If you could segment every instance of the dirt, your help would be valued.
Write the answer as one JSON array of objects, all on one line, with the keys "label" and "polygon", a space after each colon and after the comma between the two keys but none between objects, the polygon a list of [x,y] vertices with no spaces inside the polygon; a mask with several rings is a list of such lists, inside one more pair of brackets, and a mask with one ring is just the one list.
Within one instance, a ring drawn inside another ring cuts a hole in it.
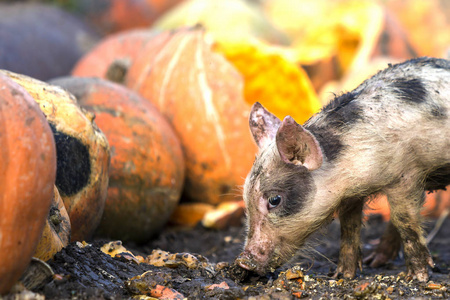
[{"label": "dirt", "polygon": [[[99,248],[109,241],[97,240],[87,245],[72,243],[47,262],[55,274],[31,290],[35,296],[43,295],[47,299],[125,299],[140,295],[176,299],[294,299],[298,298],[375,299],[389,299],[420,297],[436,299],[444,299],[450,297],[450,230],[450,218],[447,218],[440,230],[428,246],[436,264],[428,283],[420,283],[407,277],[402,255],[384,267],[372,268],[365,266],[355,279],[351,280],[330,277],[335,269],[338,256],[340,231],[338,222],[333,222],[323,232],[312,237],[307,257],[299,257],[275,272],[262,277],[247,272],[232,264],[242,249],[245,233],[243,227],[234,227],[223,231],[211,230],[198,226],[193,229],[187,229],[168,227],[157,238],[147,245],[139,246],[130,243],[123,245],[135,255],[122,254],[114,258],[104,253]],[[368,254],[373,250],[378,239],[386,225],[379,216],[371,216],[362,230],[363,254]],[[425,226],[426,232],[432,231],[435,221],[429,221]],[[140,254],[147,261],[139,263],[137,258]],[[155,252],[151,258],[147,258],[156,248],[165,251]]]}]

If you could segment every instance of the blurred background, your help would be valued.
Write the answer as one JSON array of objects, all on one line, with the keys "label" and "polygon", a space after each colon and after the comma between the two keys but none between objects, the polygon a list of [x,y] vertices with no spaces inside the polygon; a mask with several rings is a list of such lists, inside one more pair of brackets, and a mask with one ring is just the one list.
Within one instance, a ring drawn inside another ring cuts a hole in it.
[{"label": "blurred background", "polygon": [[[259,76],[251,73],[264,70],[264,59],[277,61],[277,66],[292,77],[302,77],[288,68],[294,65],[305,71],[314,90],[306,95],[310,98],[317,97],[322,104],[330,98],[330,93],[352,89],[369,75],[386,66],[388,62],[394,62],[418,56],[445,57],[450,43],[449,27],[450,3],[444,0],[394,0],[366,1],[340,0],[336,1],[318,0],[110,0],[1,0],[0,5],[0,67],[44,80],[69,74],[79,58],[93,47],[100,39],[118,32],[141,28],[157,31],[198,24],[202,24],[219,45],[217,49],[235,61],[236,67],[248,77]],[[290,82],[273,81],[268,73],[260,85],[289,85]],[[300,92],[291,87],[291,92],[286,86],[283,97],[298,97]],[[255,88],[246,87],[245,92],[248,98],[261,87]],[[265,87],[265,93],[278,93],[277,89]]]},{"label": "blurred background", "polygon": [[[311,109],[306,109],[305,116],[297,116],[298,121],[303,122],[317,107],[317,101],[323,104],[331,98],[331,94],[352,89],[370,75],[391,63],[419,56],[445,57],[449,46],[450,2],[443,0],[341,0],[335,1],[321,0],[89,0],[0,0],[0,68],[7,69],[43,80],[70,74],[76,62],[102,39],[113,34],[138,28],[158,31],[202,24],[215,41],[217,51],[222,52],[243,74],[247,82],[253,80],[252,87],[248,84],[243,88],[247,99],[272,97],[274,102],[285,102],[302,97],[308,100]],[[287,114],[283,104],[274,105],[275,112],[280,115]]]}]

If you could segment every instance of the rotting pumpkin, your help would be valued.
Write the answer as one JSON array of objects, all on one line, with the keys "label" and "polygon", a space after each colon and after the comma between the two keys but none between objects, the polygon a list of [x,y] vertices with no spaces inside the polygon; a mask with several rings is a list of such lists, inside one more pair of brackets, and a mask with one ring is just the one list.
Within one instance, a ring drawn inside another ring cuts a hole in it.
[{"label": "rotting pumpkin", "polygon": [[82,107],[96,114],[96,122],[109,140],[112,151],[111,156],[110,179],[104,213],[98,229],[98,235],[115,239],[130,240],[140,243],[146,242],[165,225],[179,201],[184,181],[185,165],[179,140],[170,124],[151,103],[136,93],[121,85],[98,78],[62,77],[51,82],[60,86],[73,93]]},{"label": "rotting pumpkin", "polygon": [[71,241],[80,241],[91,238],[100,221],[104,208],[108,183],[108,172],[110,157],[110,151],[107,139],[94,122],[94,115],[80,108],[76,101],[75,97],[63,89],[29,77],[0,69],[1,74],[6,75],[25,88],[39,105],[53,131],[57,154],[57,168],[56,185],[69,215],[72,230]]},{"label": "rotting pumpkin", "polygon": [[71,227],[69,217],[66,209],[56,186],[55,185],[52,201],[42,234],[33,256],[45,261],[50,259],[63,248],[69,244],[70,240]]},{"label": "rotting pumpkin", "polygon": [[0,295],[7,293],[12,286],[26,268],[29,263],[41,235],[47,214],[51,203],[56,173],[56,151],[52,132],[46,120],[38,106],[30,95],[19,85],[0,72],[0,215]]}]

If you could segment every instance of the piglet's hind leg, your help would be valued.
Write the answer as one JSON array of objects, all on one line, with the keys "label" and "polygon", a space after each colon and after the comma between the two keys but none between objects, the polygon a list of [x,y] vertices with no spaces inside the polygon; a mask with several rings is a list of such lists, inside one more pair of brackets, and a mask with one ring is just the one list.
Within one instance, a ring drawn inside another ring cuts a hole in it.
[{"label": "piglet's hind leg", "polygon": [[401,245],[401,238],[396,228],[391,221],[388,224],[386,229],[381,238],[376,250],[366,257],[365,257],[363,262],[370,265],[370,267],[378,267],[386,264],[390,260],[396,258],[400,249]]},{"label": "piglet's hind leg", "polygon": [[406,265],[408,270],[408,275],[415,277],[420,281],[426,282],[429,278],[428,271],[428,266],[434,266],[430,253],[426,245],[426,241],[422,233],[420,217],[420,209],[424,200],[425,195],[423,190],[414,189],[414,184],[401,184],[386,190],[391,209],[391,222],[397,229],[403,244]]}]

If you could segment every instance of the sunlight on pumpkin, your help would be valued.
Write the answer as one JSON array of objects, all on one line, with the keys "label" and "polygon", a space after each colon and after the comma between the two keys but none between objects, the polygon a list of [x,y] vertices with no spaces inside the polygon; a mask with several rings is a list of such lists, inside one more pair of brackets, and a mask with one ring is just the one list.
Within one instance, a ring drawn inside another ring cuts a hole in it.
[{"label": "sunlight on pumpkin", "polygon": [[272,23],[268,21],[259,6],[249,1],[239,0],[213,1],[209,0],[187,0],[182,3],[163,15],[157,20],[153,27],[164,30],[173,29],[185,26],[195,26],[200,24],[217,39],[223,41],[234,41],[245,40],[250,37],[255,37],[271,43],[284,44],[288,44],[288,39],[283,33],[275,28]]},{"label": "sunlight on pumpkin", "polygon": [[298,123],[303,123],[322,107],[315,92],[310,80],[304,70],[292,61],[295,57],[289,50],[284,50],[280,48],[276,48],[256,41],[242,41],[244,42],[226,43],[216,42],[214,49],[223,54],[240,72],[244,79],[244,96],[246,101],[251,104],[259,102],[278,117],[282,119],[287,115],[291,115]]},{"label": "sunlight on pumpkin", "polygon": [[378,39],[378,35],[383,21],[383,12],[381,6],[374,1],[357,1],[353,0],[331,1],[323,0],[311,1],[301,0],[297,1],[285,0],[268,0],[265,4],[265,11],[269,18],[278,28],[287,33],[292,40],[292,46],[297,49],[299,62],[303,64],[310,64],[318,60],[325,59],[331,56],[337,56],[342,74],[352,68],[355,63],[363,63],[370,55],[370,51]]}]

